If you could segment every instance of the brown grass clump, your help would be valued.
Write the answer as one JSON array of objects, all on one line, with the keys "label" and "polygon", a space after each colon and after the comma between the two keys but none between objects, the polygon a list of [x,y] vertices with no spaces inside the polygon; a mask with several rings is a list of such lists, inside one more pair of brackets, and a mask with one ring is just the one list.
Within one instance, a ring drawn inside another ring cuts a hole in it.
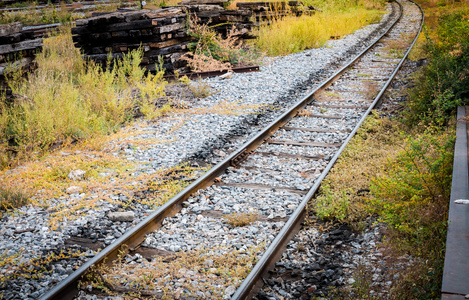
[{"label": "brown grass clump", "polygon": [[0,211],[20,207],[29,203],[29,196],[23,192],[22,191],[7,187],[0,187]]},{"label": "brown grass clump", "polygon": [[228,215],[224,215],[223,217],[226,223],[231,225],[235,227],[240,227],[248,225],[252,223],[258,219],[258,212],[250,212],[248,213],[233,213]]},{"label": "brown grass clump", "polygon": [[5,270],[0,279],[0,286],[3,283],[16,278],[21,277],[28,279],[38,279],[44,274],[49,274],[53,270],[51,266],[52,263],[64,260],[81,257],[86,254],[79,251],[71,250],[66,251],[62,250],[58,253],[51,252],[40,257],[25,261],[21,255],[24,250],[23,248],[20,252],[9,255],[7,250],[0,254],[0,269]]},{"label": "brown grass clump", "polygon": [[245,46],[239,38],[240,32],[234,26],[225,39],[223,37],[210,28],[208,24],[200,24],[198,19],[188,18],[187,22],[189,25],[188,34],[197,41],[188,45],[190,52],[181,57],[186,60],[191,70],[196,72],[218,70],[228,70],[235,66],[243,66],[252,65],[257,63],[261,55]]}]

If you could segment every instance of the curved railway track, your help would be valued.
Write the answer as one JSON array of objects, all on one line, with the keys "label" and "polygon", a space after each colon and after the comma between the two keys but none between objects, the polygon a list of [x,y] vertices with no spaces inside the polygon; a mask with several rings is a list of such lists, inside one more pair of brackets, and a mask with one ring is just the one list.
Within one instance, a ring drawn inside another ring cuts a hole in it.
[{"label": "curved railway track", "polygon": [[[423,23],[423,12],[417,4],[406,0],[401,0],[392,4],[399,12],[398,16],[382,36],[336,72],[308,95],[300,100],[260,132],[125,234],[103,250],[43,296],[42,299],[62,299],[73,298],[78,292],[77,285],[91,269],[141,248],[155,249],[163,243],[176,242],[174,251],[189,251],[199,245],[211,246],[217,254],[228,255],[235,253],[245,257],[249,249],[256,249],[250,262],[257,261],[244,281],[222,289],[227,297],[232,295],[232,299],[249,299],[255,294],[262,277],[279,258],[286,244],[298,229],[305,215],[306,204],[313,198],[321,183],[341,153],[367,116],[378,103],[402,65],[419,34]],[[258,233],[249,244],[239,245],[237,237],[244,234],[242,229],[227,229],[222,216],[234,212],[261,213],[255,226]],[[173,291],[180,290],[176,281],[156,279],[152,282],[153,292],[143,288],[138,291],[151,296],[163,296],[165,290]],[[129,266],[121,266],[113,272],[99,276],[105,283],[107,278],[113,278],[115,282],[125,282]],[[135,287],[125,288],[109,283],[105,287],[116,293],[138,292]],[[208,298],[221,296],[207,293],[207,284],[199,292],[189,296]],[[210,266],[214,262],[209,262],[204,279],[198,274],[198,280],[202,282],[211,281]],[[411,19],[407,11],[418,10],[421,19]],[[404,33],[409,22],[417,25],[410,32]],[[204,227],[197,227],[198,220],[206,220],[208,225]],[[264,228],[272,229],[275,234],[264,235]],[[230,199],[234,191],[243,195],[235,199]],[[199,238],[192,235],[194,230],[199,230]],[[259,244],[259,237],[264,237],[264,244]]]}]

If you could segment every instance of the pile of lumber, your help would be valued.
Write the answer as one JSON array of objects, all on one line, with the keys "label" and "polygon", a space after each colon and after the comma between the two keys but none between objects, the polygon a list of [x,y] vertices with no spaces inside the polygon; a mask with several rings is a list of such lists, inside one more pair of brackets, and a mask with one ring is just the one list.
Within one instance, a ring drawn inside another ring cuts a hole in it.
[{"label": "pile of lumber", "polygon": [[20,67],[25,71],[29,71],[35,68],[34,59],[37,51],[42,48],[42,38],[36,36],[35,32],[23,30],[23,25],[19,22],[4,25],[0,25],[0,92],[3,91],[10,93],[6,87],[5,80],[5,76],[11,66]]},{"label": "pile of lumber", "polygon": [[310,14],[316,10],[312,7],[305,6],[301,1],[289,1],[287,2],[284,1],[280,2],[239,2],[235,5],[240,9],[244,9],[251,10],[256,19],[257,25],[258,25],[264,21],[268,21],[276,18],[283,17],[288,15],[292,15],[300,16],[303,14]]},{"label": "pile of lumber", "polygon": [[109,52],[115,58],[120,58],[129,51],[141,47],[144,53],[142,65],[153,72],[160,56],[164,58],[164,67],[169,70],[179,69],[184,66],[184,62],[179,59],[187,50],[187,46],[189,39],[184,30],[186,15],[182,8],[176,7],[150,11],[146,10],[129,11],[101,14],[89,18],[76,21],[76,27],[72,29],[73,38],[75,45],[83,50],[85,57],[105,65]]},{"label": "pile of lumber", "polygon": [[86,57],[100,63],[105,64],[110,52],[113,58],[120,58],[130,50],[142,47],[144,55],[141,65],[154,72],[159,61],[160,56],[163,60],[163,66],[167,71],[172,72],[176,70],[181,74],[190,71],[186,66],[186,61],[180,58],[188,51],[188,45],[191,40],[186,31],[188,13],[193,20],[197,19],[201,23],[207,23],[224,36],[234,25],[240,37],[248,37],[254,24],[250,21],[251,15],[251,10],[225,10],[222,4],[229,0],[189,0],[181,3],[177,6],[154,10],[147,10],[125,11],[110,13],[99,13],[90,18],[76,21],[76,27],[72,29],[74,44],[83,51]]}]

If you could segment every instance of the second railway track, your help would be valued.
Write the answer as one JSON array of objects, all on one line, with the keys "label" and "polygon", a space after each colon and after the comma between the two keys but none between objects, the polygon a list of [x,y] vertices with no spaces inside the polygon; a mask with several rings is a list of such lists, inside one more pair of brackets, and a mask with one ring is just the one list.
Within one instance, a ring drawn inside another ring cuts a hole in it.
[{"label": "second railway track", "polygon": [[[379,100],[404,60],[419,33],[423,19],[422,11],[413,2],[402,0],[392,4],[398,13],[389,31],[308,95],[302,99],[250,140],[133,228],[128,231],[48,292],[42,299],[60,299],[71,298],[79,293],[78,285],[81,280],[81,294],[96,294],[92,282],[98,282],[101,287],[111,293],[176,298],[184,297],[249,299],[254,295],[261,278],[282,254],[281,250],[298,228],[304,215],[305,206],[314,195],[323,179],[360,125]],[[232,227],[226,219],[231,213],[248,218],[255,216],[253,224],[242,227]],[[101,263],[114,261],[118,257],[119,263],[101,268]]]}]

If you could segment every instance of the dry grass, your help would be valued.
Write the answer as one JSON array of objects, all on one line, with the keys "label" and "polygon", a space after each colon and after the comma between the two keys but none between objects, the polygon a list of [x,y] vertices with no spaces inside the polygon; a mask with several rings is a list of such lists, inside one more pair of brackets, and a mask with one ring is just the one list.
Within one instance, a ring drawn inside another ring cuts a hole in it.
[{"label": "dry grass", "polygon": [[323,46],[331,36],[343,36],[352,33],[356,30],[366,25],[370,24],[379,20],[382,12],[375,10],[368,10],[362,7],[354,7],[344,11],[333,10],[326,12],[309,16],[303,16],[299,17],[289,16],[275,20],[268,25],[263,25],[257,30],[258,38],[254,44],[263,52],[265,52],[272,56],[284,55],[302,51],[309,48],[315,48]]},{"label": "dry grass", "polygon": [[261,109],[267,108],[269,106],[265,105],[247,104],[242,104],[242,100],[232,102],[222,101],[210,107],[205,107],[187,110],[186,109],[176,110],[176,112],[187,114],[212,114],[231,115],[235,115],[248,114],[255,113]]},{"label": "dry grass", "polygon": [[[187,252],[180,252],[168,257],[155,257],[150,261],[145,260],[140,264],[126,264],[124,259],[119,260],[112,269],[104,268],[89,276],[90,280],[95,281],[91,284],[96,288],[100,288],[112,295],[114,291],[124,291],[138,293],[140,291],[144,293],[149,291],[155,295],[159,292],[159,298],[170,299],[187,296],[192,296],[205,299],[222,299],[226,288],[231,285],[238,287],[242,281],[249,273],[257,261],[257,253],[263,249],[265,245],[261,244],[249,248],[243,252],[223,247],[205,247]],[[173,284],[177,282],[181,284],[178,288],[173,289]],[[201,291],[205,295],[196,294]]]},{"label": "dry grass", "polygon": [[248,213],[233,213],[228,215],[224,215],[223,217],[226,223],[231,225],[235,227],[240,227],[248,225],[252,223],[258,219],[258,212],[250,212]]},{"label": "dry grass", "polygon": [[374,99],[378,94],[380,90],[380,88],[376,82],[372,81],[363,81],[363,85],[365,89],[364,96],[367,99]]},{"label": "dry grass", "polygon": [[63,250],[58,253],[51,252],[40,257],[25,261],[21,255],[24,250],[23,248],[20,252],[10,255],[5,250],[0,256],[0,268],[4,270],[2,275],[0,278],[0,284],[19,277],[22,277],[26,279],[38,279],[44,274],[50,274],[52,269],[50,265],[54,262],[75,258],[85,255],[85,253],[77,252],[70,250],[66,252]]},{"label": "dry grass", "polygon": [[20,207],[29,203],[29,196],[25,193],[24,192],[13,187],[9,187],[3,186],[5,187],[0,187],[0,218],[1,216],[1,211]]},{"label": "dry grass", "polygon": [[190,52],[182,56],[182,59],[186,60],[192,71],[196,72],[218,70],[228,70],[235,66],[244,66],[257,64],[261,54],[244,46],[242,40],[239,39],[239,33],[235,26],[228,32],[228,36],[224,38],[219,34],[210,28],[209,24],[200,24],[200,19],[188,17],[187,22],[189,26],[188,34],[196,41],[188,45]]},{"label": "dry grass", "polygon": [[207,82],[200,79],[192,83],[189,83],[188,86],[190,90],[193,94],[195,96],[198,98],[206,98],[216,93],[212,91],[210,86]]},{"label": "dry grass", "polygon": [[380,171],[379,167],[393,157],[397,156],[402,149],[403,141],[396,129],[400,126],[398,122],[379,117],[376,113],[367,118],[367,119],[340,157],[322,185],[320,194],[317,198],[313,208],[320,217],[327,219],[334,219],[348,223],[357,228],[361,224],[355,224],[366,217],[369,213],[366,206],[370,183],[371,176],[378,174]]},{"label": "dry grass", "polygon": [[[142,55],[142,51],[132,51],[122,62],[117,62],[113,70],[105,70],[92,63],[85,63],[81,57],[79,50],[74,47],[69,28],[64,28],[60,35],[45,40],[43,52],[37,56],[38,69],[25,80],[17,75],[20,71],[12,73],[9,83],[14,93],[20,95],[12,105],[3,105],[0,117],[0,149],[2,153],[3,168],[13,166],[34,153],[40,153],[55,145],[65,144],[73,140],[81,140],[93,137],[106,135],[116,131],[124,123],[131,119],[136,106],[149,118],[155,118],[168,112],[169,105],[160,109],[156,108],[154,99],[164,95],[164,87],[166,83],[162,78],[161,72],[156,75],[145,75],[139,65]],[[7,140],[13,140],[15,145],[8,145]]]}]

